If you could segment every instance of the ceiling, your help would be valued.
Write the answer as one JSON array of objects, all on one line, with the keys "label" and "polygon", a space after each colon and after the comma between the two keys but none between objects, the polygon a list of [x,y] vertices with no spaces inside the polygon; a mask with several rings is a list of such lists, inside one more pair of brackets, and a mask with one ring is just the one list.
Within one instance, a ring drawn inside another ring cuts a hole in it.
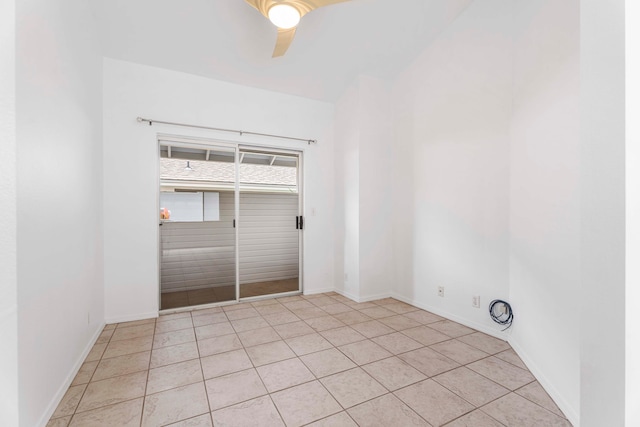
[{"label": "ceiling", "polygon": [[406,67],[434,38],[470,4],[473,0],[354,0],[318,9],[303,17],[292,45],[284,57],[271,58],[276,38],[276,28],[257,11],[242,0],[91,0],[102,39],[104,56],[188,73],[206,77],[330,102],[335,101],[359,73],[389,79]]}]

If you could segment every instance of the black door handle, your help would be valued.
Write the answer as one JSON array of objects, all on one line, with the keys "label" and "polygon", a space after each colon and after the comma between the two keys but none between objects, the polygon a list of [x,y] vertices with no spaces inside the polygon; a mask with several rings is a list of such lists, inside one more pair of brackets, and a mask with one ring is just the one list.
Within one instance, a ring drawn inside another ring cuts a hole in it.
[{"label": "black door handle", "polygon": [[296,217],[296,229],[299,229],[299,218],[301,217],[297,216]]}]

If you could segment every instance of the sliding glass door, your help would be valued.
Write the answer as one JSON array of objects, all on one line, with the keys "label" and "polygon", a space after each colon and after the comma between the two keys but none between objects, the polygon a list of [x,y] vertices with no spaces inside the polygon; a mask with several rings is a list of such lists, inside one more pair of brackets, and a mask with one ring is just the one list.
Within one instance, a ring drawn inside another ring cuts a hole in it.
[{"label": "sliding glass door", "polygon": [[299,156],[294,153],[241,149],[239,159],[240,214],[239,219],[239,267],[240,298],[246,298],[300,291],[300,245],[302,221],[300,214]]},{"label": "sliding glass door", "polygon": [[160,309],[169,309],[237,300],[236,231],[235,227],[236,211],[236,148],[211,145],[205,147],[176,141],[160,141],[160,194],[159,198],[160,250]]},{"label": "sliding glass door", "polygon": [[159,246],[160,252],[160,305],[162,310],[234,301],[242,299],[301,291],[301,242],[304,223],[301,215],[300,154],[295,152],[239,148],[235,145],[195,144],[187,140],[160,140]]}]

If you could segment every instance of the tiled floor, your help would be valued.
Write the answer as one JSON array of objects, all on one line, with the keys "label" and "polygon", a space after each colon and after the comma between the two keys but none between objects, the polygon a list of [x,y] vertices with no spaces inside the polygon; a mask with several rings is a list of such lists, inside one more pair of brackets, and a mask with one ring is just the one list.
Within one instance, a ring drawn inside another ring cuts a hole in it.
[{"label": "tiled floor", "polygon": [[[161,294],[161,309],[169,309],[214,303],[235,300],[235,286],[221,286],[216,287],[187,291],[167,292]],[[240,285],[240,297],[243,298],[281,293],[295,291],[299,290],[299,283],[298,278],[273,281],[250,283]]]},{"label": "tiled floor", "polygon": [[571,426],[507,343],[392,299],[359,304],[335,293],[289,297],[170,315],[154,319],[107,326],[47,426],[303,426],[462,426],[485,427],[514,426]]}]

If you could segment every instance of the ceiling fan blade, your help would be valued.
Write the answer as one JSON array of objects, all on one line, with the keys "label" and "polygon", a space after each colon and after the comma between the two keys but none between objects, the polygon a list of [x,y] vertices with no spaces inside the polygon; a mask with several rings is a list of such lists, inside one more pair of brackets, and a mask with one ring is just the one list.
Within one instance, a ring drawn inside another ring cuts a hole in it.
[{"label": "ceiling fan blade", "polygon": [[327,6],[339,3],[345,2],[351,0],[302,0],[301,3],[303,3],[307,5],[311,10],[314,10],[320,7]]},{"label": "ceiling fan blade", "polygon": [[292,42],[296,32],[296,27],[289,29],[278,29],[278,35],[275,48],[272,57],[279,57],[284,55]]}]

